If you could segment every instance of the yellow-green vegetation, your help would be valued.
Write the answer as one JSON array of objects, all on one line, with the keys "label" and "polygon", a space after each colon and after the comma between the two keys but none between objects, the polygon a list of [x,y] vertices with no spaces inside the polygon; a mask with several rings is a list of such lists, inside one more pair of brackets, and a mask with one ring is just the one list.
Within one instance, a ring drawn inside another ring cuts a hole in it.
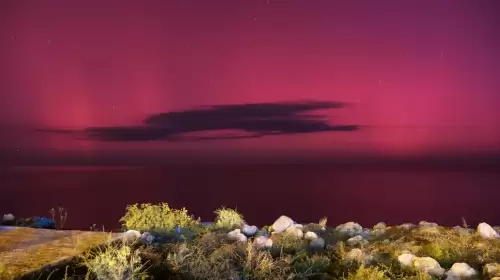
[{"label": "yellow-green vegetation", "polygon": [[195,219],[191,214],[190,216],[185,208],[179,209],[171,209],[166,202],[158,205],[146,204],[135,204],[127,207],[125,216],[120,219],[120,221],[126,229],[132,229],[144,232],[164,232],[173,230],[176,226],[185,227],[190,227],[199,223],[199,219]]},{"label": "yellow-green vegetation", "polygon": [[[295,228],[279,233],[273,232],[267,227],[261,228],[257,235],[235,239],[228,231],[242,227],[245,223],[241,214],[234,210],[222,207],[216,211],[216,218],[212,226],[203,225],[189,215],[185,209],[179,210],[170,209],[166,204],[155,205],[144,204],[140,206],[129,206],[122,221],[127,229],[147,231],[153,234],[153,241],[140,238],[133,242],[113,243],[100,250],[90,250],[83,254],[81,265],[88,270],[79,276],[91,279],[131,280],[136,279],[190,279],[287,280],[291,279],[384,280],[445,280],[447,275],[433,276],[415,265],[428,257],[435,259],[443,271],[447,271],[456,263],[467,263],[477,274],[468,280],[485,280],[500,275],[500,264],[497,275],[483,275],[487,264],[500,263],[500,239],[487,239],[476,233],[461,229],[427,225],[410,228],[380,225],[371,231],[366,229],[362,232],[364,242],[357,243],[349,239],[357,234],[347,234],[334,227],[327,226],[326,217],[317,223],[291,226]],[[406,265],[399,258],[403,254],[410,255],[418,261],[410,260],[410,265]],[[66,272],[66,277],[77,280],[79,274]],[[174,230],[177,225],[181,226],[181,230]],[[300,230],[305,234],[296,234]]]},{"label": "yellow-green vegetation", "polygon": [[224,207],[220,208],[215,211],[216,216],[215,221],[215,226],[219,228],[232,229],[240,227],[244,224],[244,220],[242,215],[238,212],[236,210]]},{"label": "yellow-green vegetation", "polygon": [[88,268],[90,275],[99,280],[119,280],[146,279],[146,274],[144,271],[144,264],[141,263],[141,258],[138,250],[133,250],[124,241],[118,246],[108,246],[103,249],[99,249],[95,251],[91,251],[84,254],[82,264]]},{"label": "yellow-green vegetation", "polygon": [[390,279],[386,274],[384,271],[377,267],[372,267],[366,268],[366,267],[362,265],[355,272],[349,273],[346,279],[347,280],[390,280]]}]

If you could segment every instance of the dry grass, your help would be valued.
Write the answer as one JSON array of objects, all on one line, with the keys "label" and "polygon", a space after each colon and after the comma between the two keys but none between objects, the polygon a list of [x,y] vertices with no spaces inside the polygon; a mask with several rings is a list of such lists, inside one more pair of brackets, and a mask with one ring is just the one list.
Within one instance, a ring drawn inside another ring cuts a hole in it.
[{"label": "dry grass", "polygon": [[[10,240],[16,244],[16,248],[0,252],[0,262],[4,266],[3,271],[4,275],[10,275],[15,277],[31,273],[49,265],[53,265],[78,255],[90,248],[108,242],[114,237],[108,233],[96,232],[66,231],[60,231],[23,228],[18,230],[13,230],[6,239],[7,234],[2,233],[3,241]],[[16,234],[19,234],[20,239],[16,239]]]}]

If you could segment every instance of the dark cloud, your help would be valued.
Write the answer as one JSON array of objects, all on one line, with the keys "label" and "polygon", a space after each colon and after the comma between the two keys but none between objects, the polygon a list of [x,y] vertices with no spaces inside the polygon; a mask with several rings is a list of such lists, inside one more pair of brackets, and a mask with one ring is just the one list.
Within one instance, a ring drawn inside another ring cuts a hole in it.
[{"label": "dark cloud", "polygon": [[[268,135],[276,135],[310,133],[333,131],[354,131],[359,129],[359,125],[330,125],[327,121],[325,115],[317,114],[313,115],[302,113],[313,110],[342,108],[346,104],[339,102],[302,101],[298,102],[263,103],[234,105],[221,105],[205,107],[184,111],[163,113],[152,115],[146,118],[141,126],[90,127],[81,132],[47,129],[42,131],[58,133],[75,133],[89,139],[105,141],[146,141],[157,140],[180,141],[189,141],[223,139],[236,139],[262,137]],[[237,131],[237,135],[216,136],[212,137],[188,136],[187,133],[202,132],[208,131]]]}]

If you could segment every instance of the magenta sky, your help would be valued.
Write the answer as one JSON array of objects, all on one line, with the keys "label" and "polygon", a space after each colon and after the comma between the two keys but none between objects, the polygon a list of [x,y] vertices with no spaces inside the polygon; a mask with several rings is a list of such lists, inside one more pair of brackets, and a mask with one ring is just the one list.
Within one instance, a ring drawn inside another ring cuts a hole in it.
[{"label": "magenta sky", "polygon": [[[433,153],[437,151],[460,152],[500,150],[500,74],[498,0],[357,1],[272,0],[226,1],[208,0],[158,1],[4,1],[0,3],[0,118],[4,128],[0,149],[4,151],[63,153],[74,150],[90,154],[125,149],[132,151],[150,150],[210,152],[246,151],[287,152],[294,149],[303,152],[367,153],[407,155]],[[310,99],[354,102],[356,106],[332,112],[332,120],[371,126],[358,132],[339,132],[293,136],[275,136],[255,139],[184,143],[146,143],[124,144],[79,141],[64,137],[31,132],[31,127],[42,126],[79,128],[95,126],[137,124],[149,114],[207,105],[286,101]]]}]

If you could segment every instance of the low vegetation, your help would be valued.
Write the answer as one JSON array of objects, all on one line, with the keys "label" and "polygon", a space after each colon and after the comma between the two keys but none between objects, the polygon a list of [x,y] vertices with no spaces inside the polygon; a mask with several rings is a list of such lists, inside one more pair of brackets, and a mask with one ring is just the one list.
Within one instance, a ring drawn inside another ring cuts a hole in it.
[{"label": "low vegetation", "polygon": [[[308,224],[284,223],[292,219],[280,217],[273,225],[254,230],[245,223],[242,215],[235,210],[224,207],[215,211],[216,216],[213,224],[202,223],[189,214],[186,209],[171,209],[166,203],[157,205],[145,204],[128,206],[121,221],[125,230],[123,241],[111,243],[101,248],[87,250],[80,254],[74,262],[58,269],[59,273],[42,274],[53,279],[92,279],[121,280],[144,279],[211,279],[266,280],[293,279],[388,280],[392,279],[411,280],[465,279],[478,280],[500,278],[500,257],[500,238],[486,238],[482,232],[462,227],[448,228],[424,222],[418,225],[390,226],[379,224],[369,230],[354,223],[349,223],[335,227],[328,226],[326,217],[315,223]],[[0,263],[0,273],[7,271],[9,264]]]}]

